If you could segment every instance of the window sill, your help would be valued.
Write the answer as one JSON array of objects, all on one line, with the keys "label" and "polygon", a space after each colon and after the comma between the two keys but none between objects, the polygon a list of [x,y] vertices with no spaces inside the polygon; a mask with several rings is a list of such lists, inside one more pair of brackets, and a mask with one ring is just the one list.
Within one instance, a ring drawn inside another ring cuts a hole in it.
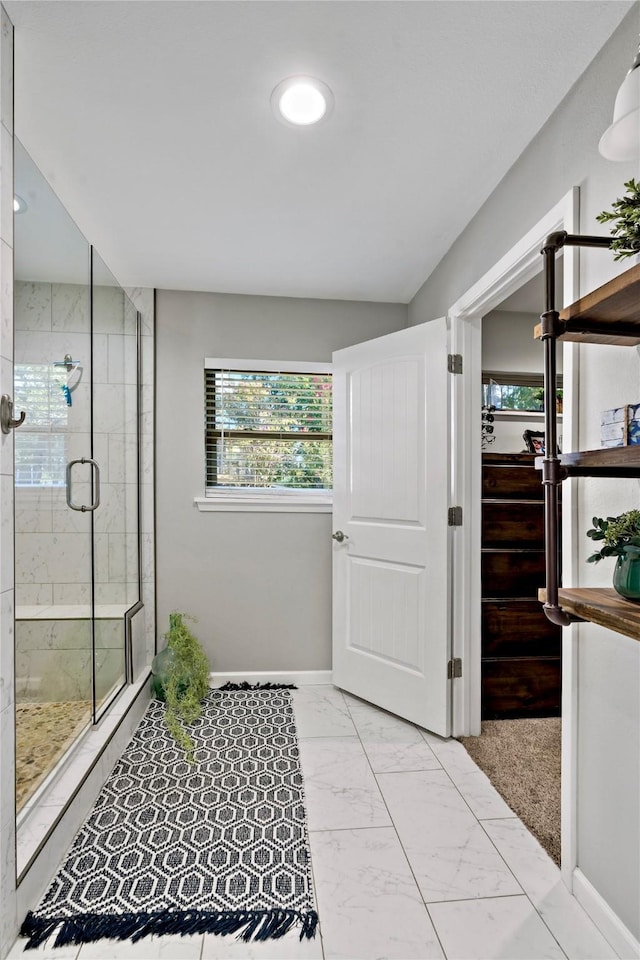
[{"label": "window sill", "polygon": [[219,497],[194,497],[194,503],[200,512],[284,512],[317,513],[331,513],[333,509],[332,499],[322,499],[303,496],[297,497],[257,497],[252,498],[223,496]]}]

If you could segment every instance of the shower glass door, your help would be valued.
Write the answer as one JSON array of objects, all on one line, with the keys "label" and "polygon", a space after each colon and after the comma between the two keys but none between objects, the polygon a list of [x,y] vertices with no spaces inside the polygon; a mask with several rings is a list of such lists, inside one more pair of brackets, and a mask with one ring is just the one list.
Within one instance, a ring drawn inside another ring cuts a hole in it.
[{"label": "shower glass door", "polygon": [[97,253],[85,239],[18,140],[15,147],[16,192],[24,202],[15,217],[14,410],[26,412],[25,422],[15,432],[15,527],[17,807],[28,813],[29,801],[82,731],[102,717],[131,674],[126,613],[140,600],[138,513],[138,314]]},{"label": "shower glass door", "polygon": [[93,383],[93,434],[95,458],[101,467],[100,507],[94,513],[95,573],[95,705],[97,716],[124,683],[129,673],[129,657],[125,613],[140,600],[138,516],[138,365],[137,311],[94,248],[92,252],[92,300],[94,372]]},{"label": "shower glass door", "polygon": [[14,462],[15,490],[15,588],[17,808],[24,806],[79,733],[92,721],[94,707],[93,604],[93,550],[92,511],[71,509],[69,504],[92,506],[96,490],[93,465],[72,462],[91,457],[92,356],[91,333],[90,246],[20,144],[15,141],[15,190],[25,203],[23,211],[15,214],[14,409],[27,413],[24,424],[15,431]]}]

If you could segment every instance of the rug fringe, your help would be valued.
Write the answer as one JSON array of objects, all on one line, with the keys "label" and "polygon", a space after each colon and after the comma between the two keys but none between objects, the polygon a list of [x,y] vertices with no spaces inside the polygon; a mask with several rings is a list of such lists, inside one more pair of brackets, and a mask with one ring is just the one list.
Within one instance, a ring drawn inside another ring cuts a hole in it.
[{"label": "rug fringe", "polygon": [[254,690],[263,690],[298,689],[295,684],[283,683],[274,683],[270,682],[251,684],[246,681],[235,683],[228,681],[222,686],[216,689],[223,691]]},{"label": "rug fringe", "polygon": [[35,949],[51,937],[59,926],[54,946],[91,943],[104,939],[137,941],[146,936],[207,934],[226,935],[237,933],[242,941],[277,939],[283,936],[296,924],[300,925],[300,940],[314,938],[316,933],[318,918],[316,911],[305,912],[273,909],[266,910],[217,912],[201,911],[167,911],[152,913],[107,915],[87,914],[72,917],[42,918],[29,911],[21,929],[21,936],[29,938],[24,950]]}]

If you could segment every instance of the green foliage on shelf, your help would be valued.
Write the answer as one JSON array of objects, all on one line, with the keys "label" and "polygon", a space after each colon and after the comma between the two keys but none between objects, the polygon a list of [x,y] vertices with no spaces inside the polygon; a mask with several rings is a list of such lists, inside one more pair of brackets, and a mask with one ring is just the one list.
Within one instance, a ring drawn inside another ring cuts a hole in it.
[{"label": "green foliage on shelf", "polygon": [[170,626],[165,636],[168,648],[172,651],[164,684],[164,694],[166,702],[165,724],[177,743],[184,749],[189,763],[194,763],[194,742],[184,725],[192,724],[200,717],[202,710],[201,702],[209,690],[209,663],[200,643],[184,622],[185,614],[174,612],[169,616]]},{"label": "green foliage on shelf", "polygon": [[605,541],[601,549],[587,558],[587,562],[598,562],[607,557],[624,555],[626,547],[640,548],[640,510],[635,509],[627,512],[617,517],[593,518],[593,527],[587,531],[587,536],[596,541]]},{"label": "green foliage on shelf", "polygon": [[614,238],[611,243],[611,248],[615,253],[614,260],[620,260],[640,252],[640,183],[633,178],[624,184],[628,193],[624,196],[615,200],[612,204],[612,211],[602,211],[596,218],[599,223],[614,223],[610,232]]}]

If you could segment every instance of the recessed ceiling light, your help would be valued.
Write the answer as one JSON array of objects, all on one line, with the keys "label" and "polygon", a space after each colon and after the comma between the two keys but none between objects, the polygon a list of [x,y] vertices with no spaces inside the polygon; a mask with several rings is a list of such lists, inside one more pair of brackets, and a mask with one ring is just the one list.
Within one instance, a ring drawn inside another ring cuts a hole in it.
[{"label": "recessed ceiling light", "polygon": [[24,213],[27,209],[27,205],[25,201],[21,197],[16,194],[13,201],[13,209],[14,213]]},{"label": "recessed ceiling light", "polygon": [[327,85],[318,79],[306,76],[294,76],[281,81],[274,89],[271,96],[271,102],[275,115],[284,122],[293,125],[307,126],[316,123],[329,115],[333,107],[333,93]]}]

